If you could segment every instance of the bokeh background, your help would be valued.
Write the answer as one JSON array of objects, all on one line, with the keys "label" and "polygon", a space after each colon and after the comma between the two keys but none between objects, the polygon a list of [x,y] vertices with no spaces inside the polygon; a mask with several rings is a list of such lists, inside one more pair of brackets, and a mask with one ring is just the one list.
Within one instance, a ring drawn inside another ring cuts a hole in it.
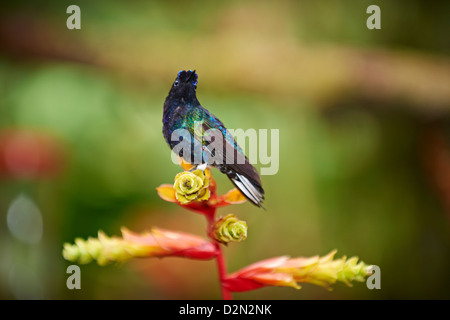
[{"label": "bokeh background", "polygon": [[[280,255],[302,256],[323,255],[336,248],[339,255],[358,256],[364,261],[381,267],[381,290],[368,290],[364,283],[355,283],[353,288],[337,283],[332,292],[307,284],[299,291],[288,288],[268,288],[233,295],[238,299],[450,299],[450,41],[450,2],[421,0],[397,1],[182,1],[18,1],[0,4],[0,299],[220,299],[214,261],[193,261],[174,258],[132,261],[120,266],[99,267],[95,263],[81,267],[82,290],[66,289],[67,263],[61,256],[63,243],[95,235],[99,229],[110,235],[119,235],[121,225],[138,232],[154,226],[204,235],[204,218],[158,198],[154,187],[171,181],[180,168],[173,164],[161,133],[162,104],[179,69],[196,69],[199,75],[198,93],[199,101],[231,128],[280,129],[279,173],[261,178],[267,193],[266,212],[247,203],[219,210],[222,215],[233,212],[249,224],[249,238],[242,243],[230,245],[225,251],[229,272],[259,260]],[[67,7],[73,3],[81,7],[81,30],[66,29]],[[366,8],[373,3],[381,6],[381,30],[368,30]],[[216,171],[220,191],[225,192],[233,185]]]}]

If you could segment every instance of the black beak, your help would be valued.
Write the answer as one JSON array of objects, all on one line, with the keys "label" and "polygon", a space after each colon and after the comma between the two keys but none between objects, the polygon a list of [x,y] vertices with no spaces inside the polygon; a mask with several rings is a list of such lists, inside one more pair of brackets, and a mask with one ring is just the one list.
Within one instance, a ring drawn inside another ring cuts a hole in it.
[{"label": "black beak", "polygon": [[191,74],[188,79],[187,82],[190,82],[192,79],[193,81],[193,79],[196,74],[196,72],[195,74],[196,70],[193,70],[191,73]]}]

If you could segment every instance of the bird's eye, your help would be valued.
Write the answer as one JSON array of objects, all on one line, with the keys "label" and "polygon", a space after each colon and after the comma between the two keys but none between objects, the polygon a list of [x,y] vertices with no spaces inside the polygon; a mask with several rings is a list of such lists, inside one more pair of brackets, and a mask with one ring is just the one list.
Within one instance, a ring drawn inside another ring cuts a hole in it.
[{"label": "bird's eye", "polygon": [[174,83],[174,86],[178,86],[179,85],[179,81],[177,79]]}]

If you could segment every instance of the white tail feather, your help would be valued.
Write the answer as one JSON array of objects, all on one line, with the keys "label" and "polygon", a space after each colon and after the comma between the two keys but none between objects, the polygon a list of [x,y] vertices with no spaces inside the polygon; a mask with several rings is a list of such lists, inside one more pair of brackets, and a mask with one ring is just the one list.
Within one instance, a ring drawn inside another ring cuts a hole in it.
[{"label": "white tail feather", "polygon": [[263,197],[262,195],[247,178],[240,174],[236,173],[236,177],[232,179],[233,181],[241,192],[251,201],[255,204],[259,206],[261,206],[262,201]]}]

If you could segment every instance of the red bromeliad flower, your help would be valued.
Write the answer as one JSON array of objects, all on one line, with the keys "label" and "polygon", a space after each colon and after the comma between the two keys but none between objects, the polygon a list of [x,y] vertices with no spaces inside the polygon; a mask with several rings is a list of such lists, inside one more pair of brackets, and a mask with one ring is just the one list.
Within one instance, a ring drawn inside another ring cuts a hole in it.
[{"label": "red bromeliad flower", "polygon": [[268,259],[255,263],[227,276],[222,283],[228,290],[237,292],[257,289],[266,286],[286,286],[293,287],[297,289],[301,288],[298,283],[310,283],[322,286],[329,289],[331,284],[340,281],[350,286],[350,281],[363,281],[366,276],[370,274],[369,266],[361,262],[357,263],[358,257],[353,257],[348,259],[344,256],[339,259],[334,259],[336,249],[327,255],[322,257],[317,256],[309,257],[291,258],[284,256]]},{"label": "red bromeliad flower", "polygon": [[137,234],[125,229],[122,230],[123,240],[131,242],[137,245],[157,247],[158,248],[157,252],[159,256],[176,256],[197,259],[210,259],[216,256],[216,248],[204,238],[186,233],[171,231],[157,228],[153,228],[151,232],[141,234]]},{"label": "red bromeliad flower", "polygon": [[[233,204],[239,204],[244,202],[247,200],[237,188],[235,188],[223,195],[217,195],[216,190],[216,183],[209,168],[205,169],[205,174],[195,172],[201,170],[188,171],[194,167],[180,159],[180,164],[185,171],[176,176],[174,185],[164,184],[156,188],[159,196],[164,200],[169,202],[176,203],[181,206],[190,210],[204,214],[209,214],[217,208],[224,207]],[[191,193],[185,190],[188,188],[180,188],[180,186],[186,185],[195,191]],[[198,192],[204,190],[203,185],[207,187],[209,191],[207,194]],[[203,180],[203,184],[199,180]]]},{"label": "red bromeliad flower", "polygon": [[275,272],[276,268],[280,266],[288,260],[288,256],[282,256],[261,261],[250,265],[244,268],[239,271],[229,275],[226,278],[223,282],[223,284],[228,290],[236,292],[248,291],[271,285],[281,285],[283,284],[293,286],[294,281],[291,275]]},{"label": "red bromeliad flower", "polygon": [[213,188],[211,188],[214,192],[212,190],[208,200],[193,201],[186,204],[181,204],[176,198],[176,192],[173,186],[168,184],[163,184],[157,188],[158,195],[164,200],[169,202],[176,203],[181,206],[187,209],[197,212],[202,213],[206,213],[213,209],[228,206],[234,204],[242,203],[246,201],[245,197],[241,194],[239,190],[235,188],[231,190],[224,195],[218,196]]},{"label": "red bromeliad flower", "polygon": [[88,240],[76,239],[74,244],[64,243],[63,257],[67,260],[84,264],[96,259],[99,265],[105,265],[112,262],[123,262],[135,257],[142,258],[174,256],[195,259],[205,260],[214,258],[217,254],[217,250],[215,246],[203,238],[185,233],[177,232],[154,228],[149,232],[138,234],[122,228],[122,238],[118,237],[109,237],[100,231],[97,238],[89,238]]},{"label": "red bromeliad flower", "polygon": [[183,162],[179,162],[185,171],[176,175],[174,184],[163,184],[157,188],[158,195],[165,201],[176,203],[182,207],[203,214],[207,220],[207,232],[210,241],[194,235],[157,229],[141,234],[132,233],[126,229],[122,229],[122,237],[109,237],[100,231],[97,238],[89,238],[88,240],[76,239],[74,245],[64,244],[63,256],[68,260],[81,263],[87,263],[96,259],[99,265],[104,265],[114,261],[122,262],[134,257],[158,257],[175,256],[196,259],[216,259],[223,299],[232,299],[231,292],[248,291],[267,286],[285,286],[301,289],[299,283],[311,283],[328,288],[338,280],[350,286],[350,281],[363,281],[366,276],[370,274],[370,266],[358,261],[358,257],[334,259],[336,251],[332,251],[328,255],[321,257],[317,256],[294,258],[283,256],[260,261],[231,274],[227,274],[225,261],[220,244],[243,241],[247,236],[247,224],[231,214],[217,219],[215,213],[218,208],[233,204],[246,202],[246,198],[235,188],[223,195],[216,195],[216,183],[208,168],[203,172],[199,170],[193,170],[192,166]]}]

